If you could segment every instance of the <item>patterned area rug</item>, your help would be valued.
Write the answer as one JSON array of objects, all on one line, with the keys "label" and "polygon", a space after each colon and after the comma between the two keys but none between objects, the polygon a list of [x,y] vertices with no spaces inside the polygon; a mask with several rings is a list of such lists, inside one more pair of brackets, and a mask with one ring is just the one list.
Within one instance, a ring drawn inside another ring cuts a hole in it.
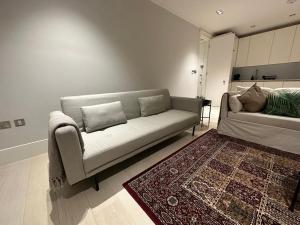
[{"label": "patterned area rug", "polygon": [[131,195],[156,224],[205,224],[209,225],[226,224],[241,224],[246,225],[250,224],[273,225],[284,224],[293,225],[300,224],[299,201],[294,212],[289,211],[288,207],[295,189],[300,169],[300,156],[284,152],[259,145],[217,134],[216,130],[211,130],[205,134],[145,171],[130,180],[123,185]]}]

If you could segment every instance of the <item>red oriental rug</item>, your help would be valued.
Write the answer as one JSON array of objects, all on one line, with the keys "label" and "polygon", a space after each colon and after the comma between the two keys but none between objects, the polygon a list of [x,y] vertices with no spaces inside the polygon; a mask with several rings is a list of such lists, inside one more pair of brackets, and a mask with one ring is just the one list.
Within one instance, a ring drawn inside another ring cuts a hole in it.
[{"label": "red oriental rug", "polygon": [[250,224],[273,225],[284,224],[293,225],[300,224],[300,218],[299,203],[294,212],[289,211],[288,207],[295,189],[300,169],[300,156],[218,134],[215,130],[211,130],[155,165],[123,184],[126,189],[136,201],[156,224],[194,224],[221,225],[241,224],[246,225]]}]

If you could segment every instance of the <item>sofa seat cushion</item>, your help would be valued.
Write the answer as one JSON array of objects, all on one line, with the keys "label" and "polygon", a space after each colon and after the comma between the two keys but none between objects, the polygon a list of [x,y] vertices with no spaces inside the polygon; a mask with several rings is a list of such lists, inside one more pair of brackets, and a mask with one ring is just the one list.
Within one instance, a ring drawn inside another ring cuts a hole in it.
[{"label": "sofa seat cushion", "polygon": [[82,136],[85,144],[85,151],[83,157],[84,168],[86,172],[90,172],[95,169],[138,149],[144,146],[171,134],[187,128],[199,122],[198,119],[198,115],[195,113],[179,110],[173,110],[173,109],[162,113],[146,117],[140,117],[133,119],[127,121],[127,124],[122,124],[99,131],[88,133],[82,132]]},{"label": "sofa seat cushion", "polygon": [[278,127],[295,130],[300,131],[300,120],[296,118],[279,116],[271,115],[260,113],[256,113],[242,112],[234,113],[230,111],[229,113],[228,111],[228,118],[236,120],[244,121],[253,123],[262,124],[270,126]]}]

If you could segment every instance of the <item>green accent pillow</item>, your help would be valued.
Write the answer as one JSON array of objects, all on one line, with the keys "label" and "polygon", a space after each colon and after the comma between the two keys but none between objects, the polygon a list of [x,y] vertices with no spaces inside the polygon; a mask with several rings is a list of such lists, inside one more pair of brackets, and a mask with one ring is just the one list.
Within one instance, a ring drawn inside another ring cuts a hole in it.
[{"label": "green accent pillow", "polygon": [[277,115],[284,116],[300,118],[300,89],[298,88],[289,88],[283,89],[285,88],[281,89],[277,89],[270,93],[267,98],[267,103],[265,108],[264,113],[273,115]]}]

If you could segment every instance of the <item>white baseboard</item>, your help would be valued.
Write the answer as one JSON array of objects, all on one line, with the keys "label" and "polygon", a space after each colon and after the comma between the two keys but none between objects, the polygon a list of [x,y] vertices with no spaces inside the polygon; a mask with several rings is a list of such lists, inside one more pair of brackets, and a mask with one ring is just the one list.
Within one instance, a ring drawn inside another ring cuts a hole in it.
[{"label": "white baseboard", "polygon": [[6,164],[21,160],[35,156],[44,153],[46,153],[48,148],[48,143],[47,139],[43,139],[45,140],[41,140],[25,144],[12,147],[3,149],[0,150],[0,165]]}]

